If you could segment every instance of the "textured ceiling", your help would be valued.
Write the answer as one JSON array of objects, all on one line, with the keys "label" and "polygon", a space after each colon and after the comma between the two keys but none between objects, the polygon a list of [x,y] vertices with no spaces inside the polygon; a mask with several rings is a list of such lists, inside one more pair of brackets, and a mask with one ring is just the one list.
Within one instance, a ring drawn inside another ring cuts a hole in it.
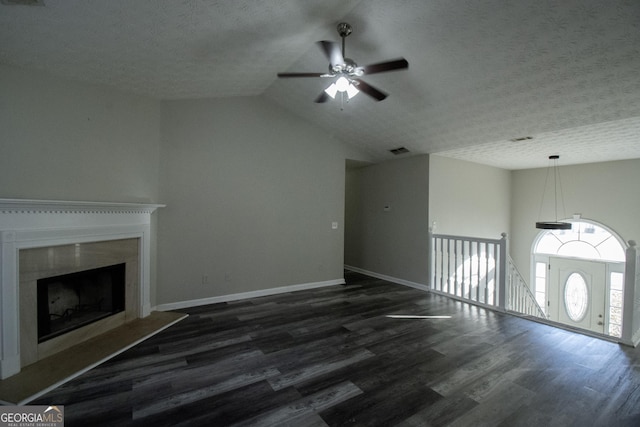
[{"label": "textured ceiling", "polygon": [[[640,157],[640,0],[405,0],[397,3],[386,0],[238,0],[228,1],[180,0],[44,0],[45,6],[0,6],[0,63],[45,70],[72,79],[115,86],[123,90],[165,99],[260,95],[321,128],[327,133],[363,148],[377,161],[395,157],[387,150],[405,145],[413,154],[434,153],[511,169],[547,166],[549,154],[561,154],[561,165]],[[367,76],[363,79],[391,95],[379,104],[362,93],[343,105],[338,100],[319,105],[312,102],[328,83],[326,79],[276,79],[277,71],[325,72],[328,62],[315,44],[317,40],[340,40],[334,26],[343,20],[353,25],[353,34],[346,39],[346,54],[361,65],[403,57],[411,63],[408,70]],[[520,142],[509,141],[522,136],[534,137]]]}]

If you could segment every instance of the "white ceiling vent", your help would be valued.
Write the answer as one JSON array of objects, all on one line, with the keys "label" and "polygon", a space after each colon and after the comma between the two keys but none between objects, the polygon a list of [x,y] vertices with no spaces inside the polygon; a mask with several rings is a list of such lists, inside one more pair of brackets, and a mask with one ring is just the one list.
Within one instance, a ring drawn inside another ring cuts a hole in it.
[{"label": "white ceiling vent", "polygon": [[44,1],[45,0],[0,0],[0,4],[12,6],[20,5],[27,6],[45,6]]},{"label": "white ceiling vent", "polygon": [[392,154],[397,155],[398,155],[411,152],[406,148],[404,147],[400,147],[393,149],[389,150]]}]

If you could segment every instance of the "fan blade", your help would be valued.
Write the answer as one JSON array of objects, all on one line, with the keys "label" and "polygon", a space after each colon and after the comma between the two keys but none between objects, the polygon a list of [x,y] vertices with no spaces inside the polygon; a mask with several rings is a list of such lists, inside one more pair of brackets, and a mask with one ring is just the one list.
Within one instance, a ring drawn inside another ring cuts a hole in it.
[{"label": "fan blade", "polygon": [[403,58],[395,60],[389,61],[368,65],[361,68],[363,70],[363,74],[371,74],[409,68],[408,61]]},{"label": "fan blade", "polygon": [[359,79],[353,79],[353,81],[357,82],[357,89],[363,92],[372,97],[378,101],[384,100],[388,95],[363,81]]},{"label": "fan blade", "polygon": [[324,91],[313,101],[316,103],[323,103],[328,101],[329,97],[329,95],[325,92]]},{"label": "fan blade", "polygon": [[332,67],[339,65],[344,64],[344,59],[340,47],[337,42],[327,41],[318,41],[317,43],[321,48],[329,61]]},{"label": "fan blade", "polygon": [[279,73],[276,75],[280,78],[303,77],[322,77],[327,73]]}]

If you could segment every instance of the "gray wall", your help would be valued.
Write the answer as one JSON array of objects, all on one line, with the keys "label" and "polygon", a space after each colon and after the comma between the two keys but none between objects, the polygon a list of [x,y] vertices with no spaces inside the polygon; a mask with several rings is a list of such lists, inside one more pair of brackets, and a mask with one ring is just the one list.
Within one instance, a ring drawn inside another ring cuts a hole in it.
[{"label": "gray wall", "polygon": [[433,155],[430,158],[429,197],[429,219],[431,226],[435,222],[434,233],[486,238],[499,239],[503,232],[509,233],[510,226],[510,186],[511,176],[510,171],[480,164]]},{"label": "gray wall", "polygon": [[429,207],[429,156],[424,155],[394,160],[362,168],[350,169],[347,173],[347,193],[345,260],[346,265],[375,273],[424,285],[427,284],[428,213]]},{"label": "gray wall", "polygon": [[50,76],[45,73],[0,65],[0,189],[0,198],[19,198],[129,202],[156,202],[158,197],[158,183],[160,115],[160,105],[158,101],[117,91],[111,88],[68,81]]},{"label": "gray wall", "polygon": [[[342,144],[328,137],[326,133],[305,123],[258,97],[210,100],[164,101],[162,111],[161,201],[169,205],[159,213],[159,233],[158,304],[183,301],[284,286],[338,280],[343,278],[345,158],[359,156]],[[338,222],[338,229],[332,229],[332,222]]]}]

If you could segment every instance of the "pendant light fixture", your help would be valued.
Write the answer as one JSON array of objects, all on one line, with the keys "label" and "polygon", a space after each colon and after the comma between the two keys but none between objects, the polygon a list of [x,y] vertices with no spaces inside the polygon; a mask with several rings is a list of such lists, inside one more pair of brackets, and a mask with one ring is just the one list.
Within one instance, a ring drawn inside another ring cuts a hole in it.
[{"label": "pendant light fixture", "polygon": [[539,218],[542,211],[545,199],[545,195],[550,172],[553,171],[554,197],[554,203],[555,221],[542,221],[536,222],[536,229],[555,230],[569,230],[572,228],[572,224],[567,222],[558,221],[558,187],[560,187],[560,197],[564,210],[564,203],[562,195],[562,189],[559,172],[558,162],[560,155],[551,155],[549,158],[549,166],[548,166],[540,209]]}]

